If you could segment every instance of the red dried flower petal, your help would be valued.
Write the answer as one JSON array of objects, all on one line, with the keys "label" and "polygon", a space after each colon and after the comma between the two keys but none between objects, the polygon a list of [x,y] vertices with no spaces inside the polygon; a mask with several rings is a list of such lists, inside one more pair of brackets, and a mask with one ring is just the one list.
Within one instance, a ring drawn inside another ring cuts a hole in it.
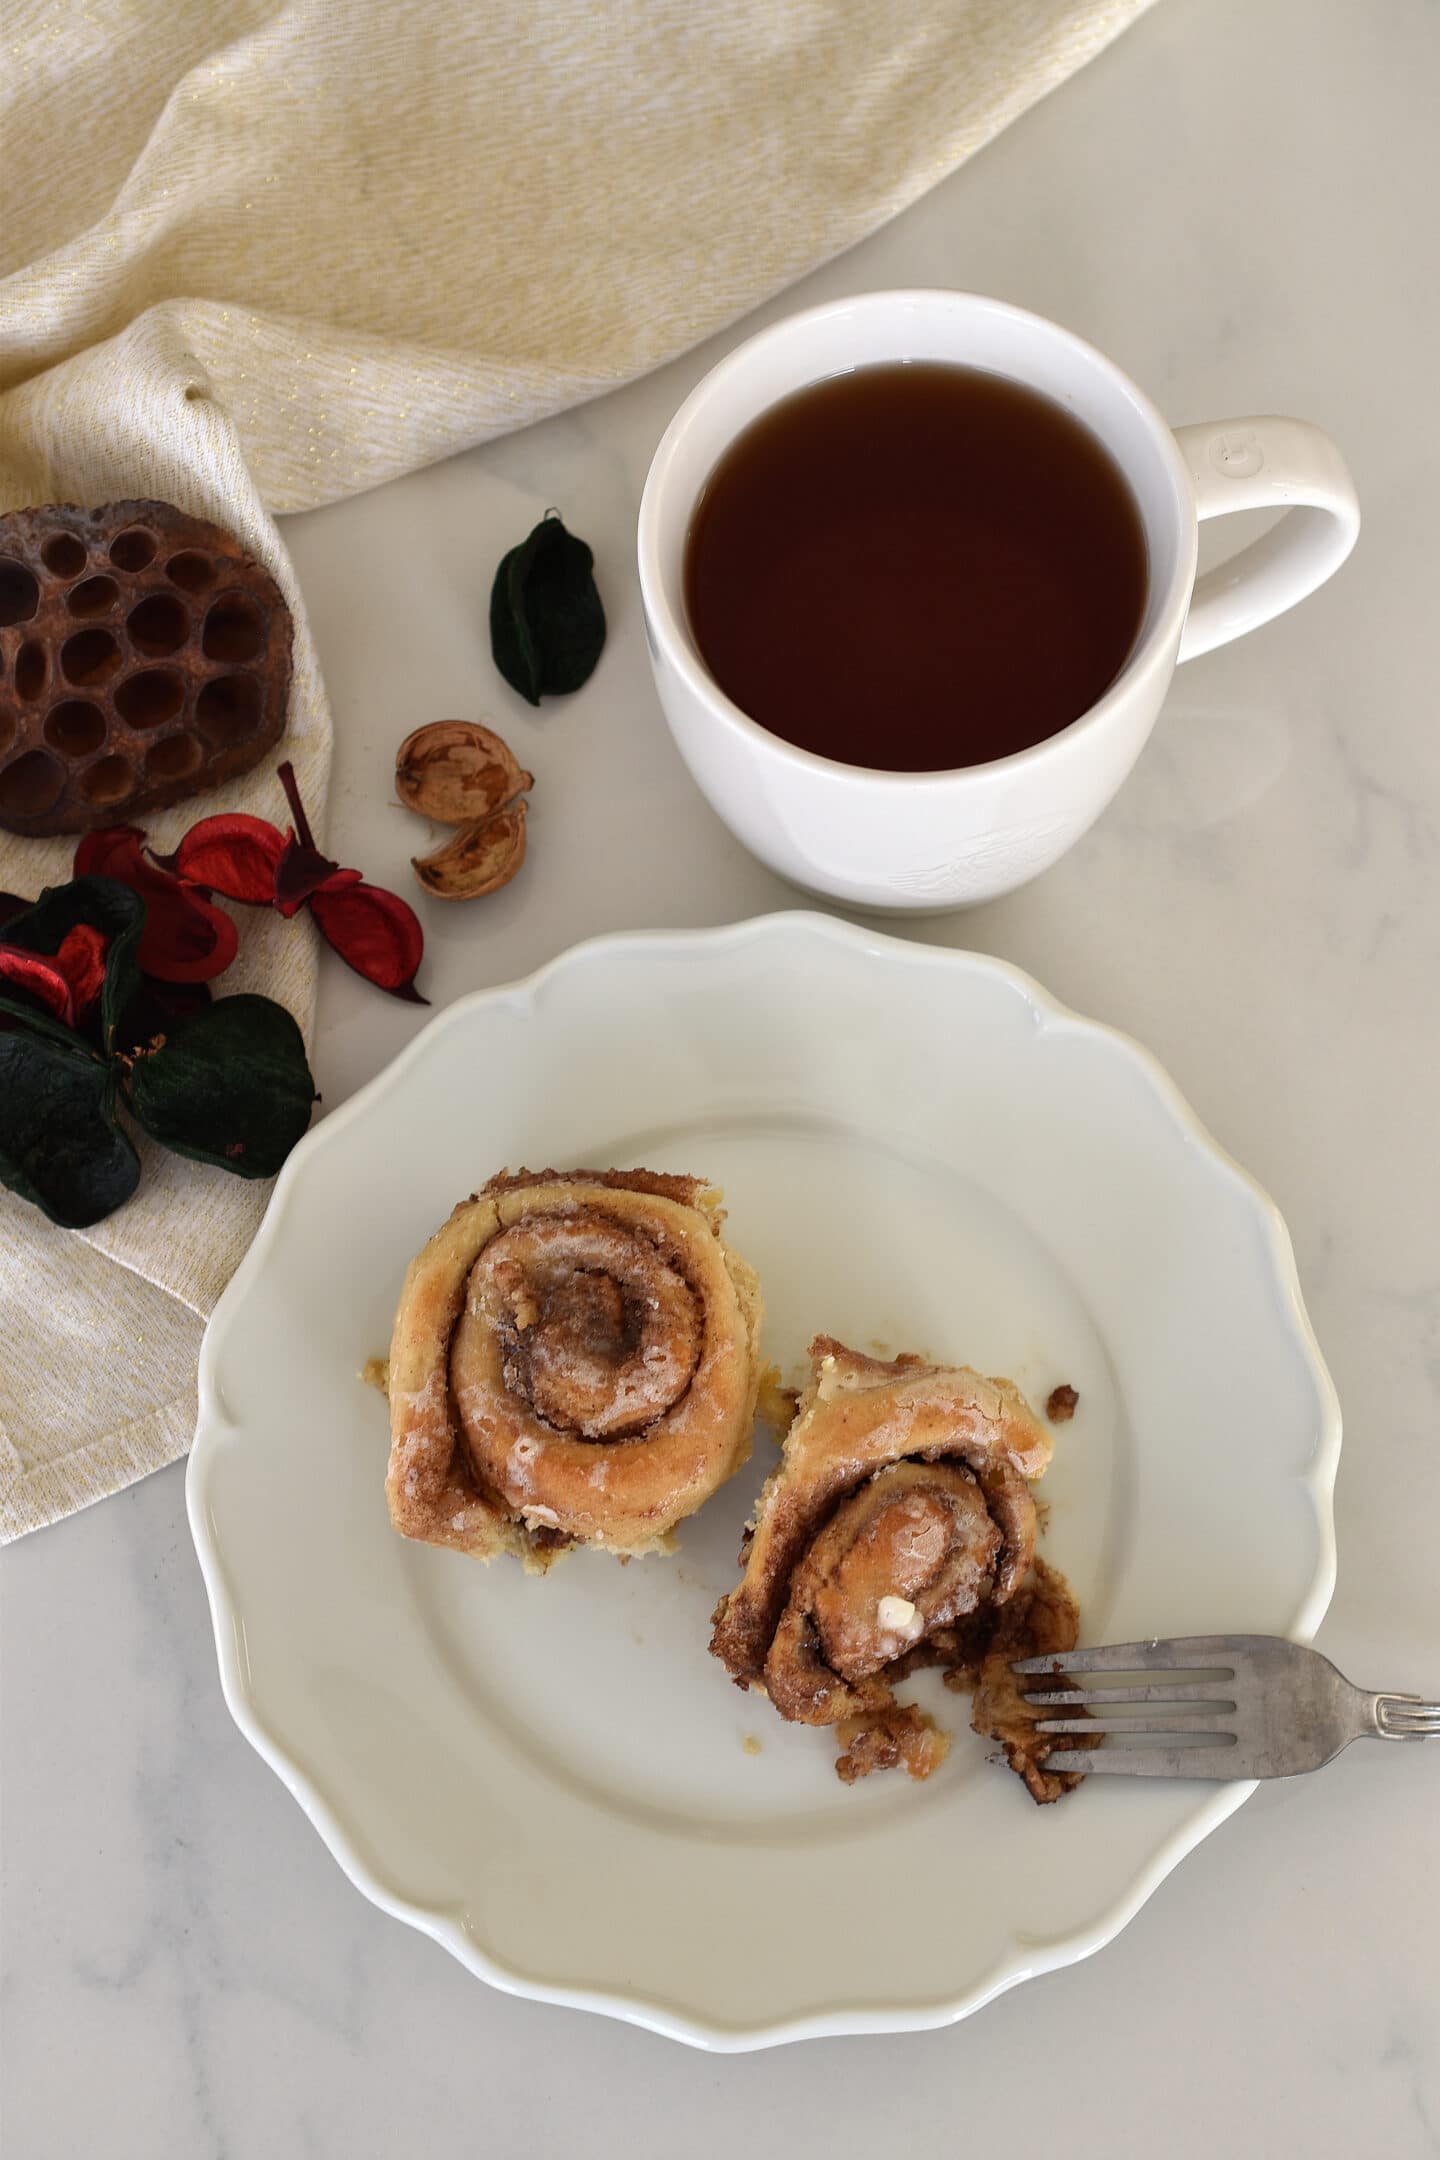
[{"label": "red dried flower petal", "polygon": [[238,932],[232,919],[143,853],[143,830],[130,826],[118,826],[87,833],[77,847],[74,863],[76,875],[94,874],[115,878],[140,894],[146,903],[146,917],[137,952],[141,971],[169,982],[196,982],[212,980],[230,964],[238,947]]},{"label": "red dried flower petal", "polygon": [[285,850],[276,872],[276,905],[283,916],[290,918],[319,889],[337,879],[352,883],[360,882],[360,872],[343,872],[339,865],[322,855],[316,846],[300,796],[292,763],[286,759],[276,769],[294,820],[294,830],[287,834]]},{"label": "red dried flower petal", "polygon": [[83,835],[76,848],[73,866],[75,876],[96,875],[116,877],[122,882],[130,882],[127,872],[132,865],[143,863],[141,849],[145,836],[143,829],[128,824],[93,830]]},{"label": "red dried flower petal", "polygon": [[342,890],[363,882],[362,873],[355,869],[336,867],[316,890],[330,892]]},{"label": "red dried flower petal", "polygon": [[411,1003],[429,1003],[414,987],[414,978],[423,955],[423,930],[413,910],[398,896],[367,884],[334,880],[312,894],[309,907],[319,929],[340,957],[358,973],[388,993]]},{"label": "red dried flower petal", "polygon": [[58,1020],[68,1026],[75,1022],[74,1000],[70,984],[58,963],[58,956],[41,956],[9,945],[0,945],[0,982],[31,994]]},{"label": "red dried flower petal", "polygon": [[166,894],[157,907],[157,898],[146,891],[147,917],[137,953],[142,971],[173,984],[210,982],[229,966],[238,948],[238,930],[230,916],[183,887],[183,901]]},{"label": "red dried flower petal", "polygon": [[341,884],[355,884],[361,882],[361,872],[344,869],[318,852],[308,840],[298,840],[293,833],[288,836],[275,875],[275,905],[283,917],[290,918],[320,889]]},{"label": "red dried flower petal", "polygon": [[54,964],[70,987],[77,1022],[83,1022],[98,1000],[104,985],[109,938],[95,926],[81,923],[67,932],[53,957]]},{"label": "red dried flower petal", "polygon": [[158,866],[178,876],[184,882],[246,905],[272,905],[275,899],[276,871],[286,848],[286,836],[272,824],[257,817],[237,813],[217,815],[201,820],[186,833],[173,855],[151,857]]}]

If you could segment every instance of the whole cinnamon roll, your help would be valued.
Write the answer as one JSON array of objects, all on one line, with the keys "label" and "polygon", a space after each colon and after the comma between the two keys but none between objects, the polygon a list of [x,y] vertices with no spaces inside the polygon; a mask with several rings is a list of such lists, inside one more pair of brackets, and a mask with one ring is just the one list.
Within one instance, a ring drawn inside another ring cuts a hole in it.
[{"label": "whole cinnamon roll", "polygon": [[[1011,1383],[905,1356],[881,1362],[821,1336],[811,1344],[812,1375],[783,1446],[782,1462],[763,1490],[743,1558],[744,1578],[717,1608],[711,1648],[740,1686],[761,1688],[789,1721],[837,1727],[843,1748],[836,1769],[846,1781],[895,1764],[922,1778],[936,1769],[949,1743],[922,1712],[895,1700],[893,1683],[920,1664],[946,1664],[958,1684],[973,1685],[986,1674],[986,1730],[1004,1740],[997,1651],[1006,1613],[1046,1612],[1067,1595],[1061,1580],[1035,1560],[1036,1512],[1029,1484],[1047,1469],[1052,1438]],[[1004,1631],[1004,1659],[1022,1657],[1014,1628]],[[1058,1585],[1048,1605],[1037,1603],[1038,1586]],[[1043,1747],[1025,1755],[1038,1774]]]},{"label": "whole cinnamon roll", "polygon": [[388,1374],[392,1435],[386,1490],[392,1522],[404,1535],[490,1557],[507,1550],[541,1571],[566,1548],[583,1543],[626,1555],[668,1546],[672,1530],[732,1474],[749,1455],[760,1369],[757,1354],[762,1305],[755,1275],[722,1241],[719,1195],[697,1179],[635,1170],[501,1174],[457,1208],[410,1266],[396,1315]]}]

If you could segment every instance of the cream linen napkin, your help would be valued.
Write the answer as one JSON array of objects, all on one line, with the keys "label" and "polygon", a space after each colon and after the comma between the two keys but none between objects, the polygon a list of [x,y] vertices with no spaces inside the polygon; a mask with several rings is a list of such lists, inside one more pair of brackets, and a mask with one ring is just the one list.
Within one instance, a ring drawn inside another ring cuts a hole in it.
[{"label": "cream linen napkin", "polygon": [[[1140,0],[627,0],[517,0],[510,7],[438,7],[421,0],[98,0],[86,9],[10,0],[0,86],[0,507],[158,495],[224,523],[273,569],[297,615],[297,664],[288,744],[308,805],[323,811],[331,724],[295,582],[273,518],[357,491],[607,389],[674,355],[884,222],[1108,42],[1147,2]],[[267,1192],[149,1149],[140,1193],[115,1217],[85,1235],[61,1232],[0,1191],[0,1538],[45,1524],[182,1454],[194,1424],[194,1366],[204,1320],[255,1231]],[[225,991],[259,986],[311,1023],[316,975],[309,929],[249,917]],[[0,888],[31,894],[69,874],[69,846],[0,837]],[[269,766],[203,801],[283,815]],[[170,845],[196,810],[154,817],[158,844]]]}]

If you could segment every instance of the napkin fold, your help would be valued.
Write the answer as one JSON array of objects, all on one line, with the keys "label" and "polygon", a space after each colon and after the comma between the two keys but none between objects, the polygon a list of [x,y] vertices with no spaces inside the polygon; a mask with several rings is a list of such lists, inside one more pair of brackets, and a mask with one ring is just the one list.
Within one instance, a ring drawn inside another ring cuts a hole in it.
[{"label": "napkin fold", "polygon": [[[99,0],[84,12],[23,0],[7,16],[0,130],[0,507],[157,495],[225,525],[271,568],[297,620],[288,753],[320,829],[332,727],[302,604],[274,515],[324,504],[591,397],[670,358],[881,225],[1111,40],[1148,0],[789,0],[783,9],[710,0],[532,1],[506,9],[435,8],[416,0],[169,0],[163,9]],[[195,1362],[205,1319],[256,1230],[268,1191],[143,1146],[144,1182],[125,1209],[87,1233],[62,1232],[0,1190],[0,1541],[54,1520],[184,1453],[195,1421]],[[223,990],[264,989],[311,1027],[317,966],[310,927],[249,916]],[[284,820],[270,765],[151,822],[157,846],[170,847],[195,815],[241,807]],[[70,875],[71,844],[0,837],[0,889],[29,895]]]}]

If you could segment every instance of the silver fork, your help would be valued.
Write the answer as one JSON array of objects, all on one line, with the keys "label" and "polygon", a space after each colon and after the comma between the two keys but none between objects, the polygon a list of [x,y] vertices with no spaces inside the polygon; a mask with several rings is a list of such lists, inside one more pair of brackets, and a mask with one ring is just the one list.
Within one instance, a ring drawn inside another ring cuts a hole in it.
[{"label": "silver fork", "polygon": [[[1038,1733],[1101,1738],[1099,1746],[1053,1750],[1044,1767],[1055,1771],[1230,1780],[1289,1776],[1320,1768],[1358,1738],[1408,1740],[1440,1735],[1440,1705],[1410,1694],[1370,1694],[1355,1687],[1319,1652],[1276,1636],[1214,1635],[1132,1642],[1015,1661],[1015,1674],[1050,1678],[1057,1685],[1022,1692],[1027,1705],[1090,1711],[1091,1715],[1037,1719]],[[1089,1686],[1090,1676],[1145,1675],[1133,1684]],[[1079,1688],[1059,1684],[1072,1675],[1081,1681]]]}]

